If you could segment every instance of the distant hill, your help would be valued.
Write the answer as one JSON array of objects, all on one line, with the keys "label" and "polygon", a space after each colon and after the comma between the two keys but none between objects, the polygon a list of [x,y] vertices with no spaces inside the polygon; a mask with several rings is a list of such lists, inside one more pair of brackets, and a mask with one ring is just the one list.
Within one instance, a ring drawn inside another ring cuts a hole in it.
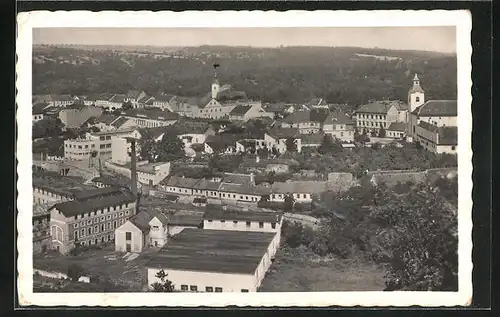
[{"label": "distant hill", "polygon": [[[113,46],[70,46],[58,47],[38,46],[34,48],[33,83],[33,93],[59,93],[82,94],[105,92],[123,92],[129,89],[141,89],[151,94],[161,92],[187,96],[200,96],[209,91],[213,73],[213,62],[221,65],[218,70],[220,82],[232,84],[236,89],[246,91],[248,96],[266,101],[304,102],[315,97],[321,97],[332,103],[347,103],[354,108],[370,99],[406,99],[413,75],[417,71],[429,99],[456,99],[456,80],[457,64],[455,55],[421,51],[408,51],[347,47],[287,47],[271,48],[212,46],[164,48],[160,47]],[[385,61],[384,56],[390,57]],[[43,62],[53,60],[57,62]]]}]

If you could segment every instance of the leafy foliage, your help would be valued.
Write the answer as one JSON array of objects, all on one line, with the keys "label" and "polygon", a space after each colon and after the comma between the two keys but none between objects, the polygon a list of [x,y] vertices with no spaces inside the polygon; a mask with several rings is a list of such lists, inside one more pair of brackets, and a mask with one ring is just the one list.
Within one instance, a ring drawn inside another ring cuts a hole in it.
[{"label": "leafy foliage", "polygon": [[156,273],[155,277],[160,279],[161,282],[155,282],[150,286],[153,288],[152,292],[174,292],[174,285],[171,281],[167,279],[168,275],[169,274],[165,273],[163,269]]},{"label": "leafy foliage", "polygon": [[151,138],[147,136],[141,140],[141,147],[140,157],[147,159],[151,162],[168,162],[177,160],[184,157],[185,155],[183,142],[174,134],[169,133],[165,133],[160,141],[156,141]]},{"label": "leafy foliage", "polygon": [[297,152],[297,144],[295,139],[291,138],[287,138],[285,142],[286,147],[286,151],[291,153],[293,152]]},{"label": "leafy foliage", "polygon": [[45,117],[43,120],[37,121],[33,123],[32,134],[32,138],[34,139],[46,137],[58,137],[62,132],[64,126],[62,122],[57,117],[57,119],[49,117]]},{"label": "leafy foliage", "polygon": [[68,268],[67,274],[69,278],[73,281],[78,281],[79,277],[83,275],[84,274],[84,270],[80,265],[76,264],[71,264]]}]

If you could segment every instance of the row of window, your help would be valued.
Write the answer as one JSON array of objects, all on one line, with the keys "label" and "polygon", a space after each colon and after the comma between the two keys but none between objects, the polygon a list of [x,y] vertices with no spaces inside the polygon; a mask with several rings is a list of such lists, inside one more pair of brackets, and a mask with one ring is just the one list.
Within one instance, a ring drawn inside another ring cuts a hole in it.
[{"label": "row of window", "polygon": [[[120,210],[121,209],[125,209],[129,208],[130,204],[131,203],[127,203],[125,204],[111,206],[108,208],[100,209],[96,211],[91,211],[88,215],[87,217],[91,217],[110,212],[115,212]],[[75,215],[74,218],[75,220],[85,218],[87,214],[88,213],[84,213],[84,214]],[[129,210],[125,210],[125,215],[128,215],[130,211]],[[122,217],[124,213],[119,213],[120,217]],[[110,219],[111,215],[108,215],[108,220]],[[116,218],[115,216],[112,217]]]},{"label": "row of window", "polygon": [[100,225],[96,225],[93,227],[84,228],[79,231],[80,230],[75,230],[74,233],[74,240],[78,240],[79,238],[95,234],[106,232],[112,230],[114,230],[126,222],[126,219],[121,219],[117,220],[114,220],[116,221],[106,223],[106,227],[104,223]]},{"label": "row of window", "polygon": [[102,236],[99,240],[98,238],[87,240],[80,240],[78,243],[83,246],[88,245],[92,245],[96,244],[102,243],[109,241],[111,241],[114,239],[114,235],[113,234],[109,234],[106,236]]},{"label": "row of window", "polygon": [[147,127],[157,127],[164,126],[164,124],[160,122],[156,121],[153,121],[141,119],[136,119],[136,122],[138,126]]},{"label": "row of window", "polygon": [[386,116],[384,115],[375,115],[371,114],[373,115],[363,114],[358,114],[358,118],[370,119],[374,119],[385,120],[386,118]]},{"label": "row of window", "polygon": [[[285,195],[283,194],[272,194],[271,197],[273,199],[278,199],[283,198],[284,200]],[[301,198],[301,194],[293,194],[293,197],[299,199]],[[307,194],[302,194],[302,198],[305,199],[307,199]]]},{"label": "row of window", "polygon": [[[181,286],[181,291],[188,291],[196,292],[198,291],[198,287],[195,285],[191,285],[189,286],[184,284],[182,285]],[[218,287],[206,286],[205,288],[205,292],[214,292],[215,289],[215,292],[223,292],[223,288],[222,287]],[[248,289],[241,289],[241,292],[248,292]]]},{"label": "row of window", "polygon": [[[78,145],[69,143],[65,143],[65,147],[67,148],[82,149],[88,149],[89,147],[89,145],[88,144],[84,145]],[[95,148],[95,144],[91,144],[90,148]]]},{"label": "row of window", "polygon": [[108,140],[111,140],[111,136],[100,136],[99,140],[100,138],[100,141]]},{"label": "row of window", "polygon": [[[246,226],[247,228],[251,228],[252,221],[246,221]],[[259,222],[258,224],[259,228],[264,228],[264,222]],[[238,223],[239,222],[235,220],[234,222],[233,220],[233,227],[236,227]],[[272,222],[274,223],[271,223],[271,226],[274,230],[276,227],[276,223]],[[225,220],[220,220],[220,224],[225,223]],[[208,220],[207,219],[208,223],[212,223],[214,221],[212,220]]]},{"label": "row of window", "polygon": [[385,122],[371,122],[359,121],[359,126],[367,126],[376,127],[378,126],[386,128],[385,127],[387,126]]},{"label": "row of window", "polygon": [[76,223],[73,224],[74,228],[82,227],[86,225],[92,225],[92,223],[96,223],[103,222],[106,220],[108,220],[115,219],[119,217],[123,217],[125,213],[125,215],[129,215],[130,211],[128,210],[127,210],[124,212],[116,213],[112,215],[108,215],[105,217],[103,216],[99,218],[100,217],[95,217],[92,221],[92,219],[87,220],[85,223],[85,221]]}]

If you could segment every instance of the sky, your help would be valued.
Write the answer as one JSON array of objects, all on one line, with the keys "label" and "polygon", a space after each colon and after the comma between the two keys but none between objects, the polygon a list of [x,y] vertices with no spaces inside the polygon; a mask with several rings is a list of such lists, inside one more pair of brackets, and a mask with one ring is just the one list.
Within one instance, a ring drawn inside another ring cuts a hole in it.
[{"label": "sky", "polygon": [[33,44],[112,45],[186,46],[217,45],[266,47],[289,46],[343,46],[392,49],[399,50],[416,50],[456,53],[456,34],[455,27],[440,27],[389,27],[309,28],[38,28],[33,30]]}]

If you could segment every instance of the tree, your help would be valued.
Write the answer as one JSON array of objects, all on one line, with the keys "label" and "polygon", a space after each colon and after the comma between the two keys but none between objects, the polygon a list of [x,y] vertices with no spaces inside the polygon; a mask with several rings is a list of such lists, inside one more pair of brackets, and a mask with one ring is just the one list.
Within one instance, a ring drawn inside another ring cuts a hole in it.
[{"label": "tree", "polygon": [[158,144],[158,161],[167,161],[167,162],[176,160],[185,156],[184,148],[184,144],[175,134],[171,133],[164,133],[164,134],[161,140]]},{"label": "tree", "polygon": [[441,291],[453,291],[458,289],[458,253],[457,212],[456,208],[445,202],[438,192],[425,184],[413,187],[411,192],[404,197],[388,194],[376,204],[371,212],[370,217],[379,227],[373,239],[373,254],[376,259],[386,264],[387,271],[386,278],[386,285],[388,290]]},{"label": "tree", "polygon": [[129,101],[125,102],[122,104],[122,108],[124,112],[125,111],[132,109],[133,107],[132,103]]},{"label": "tree", "polygon": [[380,138],[385,138],[386,136],[386,129],[385,131],[384,127],[381,127],[379,131],[378,136]]},{"label": "tree", "polygon": [[270,153],[270,151],[266,148],[268,147],[262,147],[257,150],[257,155],[260,157],[268,158]]},{"label": "tree", "polygon": [[168,275],[169,274],[165,273],[163,269],[156,273],[155,277],[160,279],[161,282],[155,282],[150,286],[153,288],[152,292],[174,292],[174,285],[171,281],[167,279]]},{"label": "tree", "polygon": [[294,203],[295,205],[295,200],[291,194],[286,194],[284,198],[284,201],[283,210],[285,213],[289,213],[293,211]]},{"label": "tree", "polygon": [[297,144],[295,139],[293,138],[287,138],[285,142],[286,147],[286,151],[289,152],[296,152],[297,150]]},{"label": "tree", "polygon": [[68,276],[71,280],[76,282],[84,273],[84,269],[79,265],[77,264],[71,264],[68,268],[67,274]]},{"label": "tree", "polygon": [[277,157],[278,155],[279,157],[280,153],[278,149],[274,146],[273,146],[271,150],[272,155]]}]

